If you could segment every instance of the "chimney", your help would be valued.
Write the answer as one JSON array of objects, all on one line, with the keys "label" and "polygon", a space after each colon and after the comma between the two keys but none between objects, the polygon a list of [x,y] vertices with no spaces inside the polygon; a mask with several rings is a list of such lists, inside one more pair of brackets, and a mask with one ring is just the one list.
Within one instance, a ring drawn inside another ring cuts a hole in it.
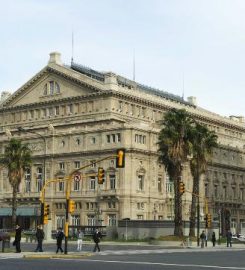
[{"label": "chimney", "polygon": [[50,54],[50,58],[48,64],[54,64],[63,65],[62,61],[61,60],[61,54],[58,52],[51,52]]},{"label": "chimney", "polygon": [[191,97],[187,97],[188,102],[196,106],[197,106],[197,98],[193,96],[189,96]]}]

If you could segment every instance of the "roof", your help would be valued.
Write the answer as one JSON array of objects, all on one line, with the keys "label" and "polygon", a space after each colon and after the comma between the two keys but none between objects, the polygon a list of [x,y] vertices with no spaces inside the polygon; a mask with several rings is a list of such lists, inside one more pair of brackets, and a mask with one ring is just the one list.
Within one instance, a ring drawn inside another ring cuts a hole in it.
[{"label": "roof", "polygon": [[[137,90],[142,91],[146,93],[161,97],[167,99],[187,105],[194,107],[197,107],[191,103],[184,100],[183,97],[166,92],[159,89],[147,86],[133,81],[121,76],[117,75],[117,79],[119,86],[120,84],[127,87],[132,90],[136,88]],[[105,73],[97,71],[88,67],[72,62],[70,68],[89,77],[97,80],[103,82],[105,81]]]}]

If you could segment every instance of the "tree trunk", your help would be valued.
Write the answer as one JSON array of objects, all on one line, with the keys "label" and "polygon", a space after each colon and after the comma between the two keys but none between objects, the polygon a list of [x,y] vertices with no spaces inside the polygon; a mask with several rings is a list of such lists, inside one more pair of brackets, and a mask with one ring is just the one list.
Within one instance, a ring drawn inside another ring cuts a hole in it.
[{"label": "tree trunk", "polygon": [[177,236],[182,237],[183,235],[183,229],[182,212],[182,199],[179,190],[179,185],[181,178],[181,170],[176,170],[180,172],[176,174],[175,173],[174,182],[175,200],[175,215],[174,224],[175,222],[174,235]]},{"label": "tree trunk", "polygon": [[191,207],[190,220],[190,229],[189,236],[195,237],[195,233],[196,217],[196,212],[197,206],[196,204],[197,200],[197,196],[196,196],[198,192],[198,182],[199,180],[197,176],[193,176],[193,190]]},{"label": "tree trunk", "polygon": [[12,228],[15,228],[16,224],[16,218],[17,202],[17,194],[18,186],[16,185],[13,186],[12,201]]}]

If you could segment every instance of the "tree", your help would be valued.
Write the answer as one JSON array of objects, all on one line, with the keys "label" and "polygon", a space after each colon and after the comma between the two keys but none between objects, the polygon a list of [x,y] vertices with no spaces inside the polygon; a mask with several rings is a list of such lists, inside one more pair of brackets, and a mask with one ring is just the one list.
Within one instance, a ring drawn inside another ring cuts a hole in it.
[{"label": "tree", "polygon": [[191,144],[189,138],[189,134],[191,127],[193,121],[190,115],[184,110],[172,109],[166,113],[164,119],[162,123],[163,127],[160,132],[159,137],[158,146],[159,144],[159,161],[164,164],[170,178],[173,180],[174,184],[175,200],[174,207],[175,217],[174,222],[175,224],[174,235],[179,236],[183,236],[182,206],[182,202],[181,195],[179,191],[179,184],[181,179],[182,173],[183,163],[185,163],[191,151]]},{"label": "tree", "polygon": [[31,151],[28,145],[29,144],[24,144],[19,140],[13,138],[8,142],[10,143],[6,146],[4,154],[0,157],[0,164],[7,168],[8,172],[8,176],[9,182],[12,188],[12,227],[15,226],[16,222],[17,196],[18,189],[22,179],[24,172],[31,164]]},{"label": "tree", "polygon": [[190,162],[190,167],[193,178],[193,189],[191,209],[190,220],[190,236],[195,236],[195,224],[196,208],[197,194],[199,197],[199,186],[201,175],[205,173],[207,168],[208,161],[211,159],[214,147],[217,147],[217,136],[214,131],[209,131],[207,127],[198,123],[196,123],[193,127],[190,134],[192,146],[192,158]]}]

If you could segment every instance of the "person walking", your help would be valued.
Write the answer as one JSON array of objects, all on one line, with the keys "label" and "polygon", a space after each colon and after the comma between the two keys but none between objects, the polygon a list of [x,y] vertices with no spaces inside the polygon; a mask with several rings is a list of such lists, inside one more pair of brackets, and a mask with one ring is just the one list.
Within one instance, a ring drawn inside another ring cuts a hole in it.
[{"label": "person walking", "polygon": [[228,230],[226,235],[227,243],[227,247],[232,247],[232,234],[230,230]]},{"label": "person walking", "polygon": [[203,230],[200,236],[201,242],[201,248],[204,248],[205,243],[206,239],[206,236],[204,230]]},{"label": "person walking", "polygon": [[93,252],[96,252],[97,248],[99,253],[100,251],[99,243],[102,236],[98,229],[96,229],[93,235],[93,240],[95,244]]},{"label": "person walking", "polygon": [[77,235],[77,251],[82,251],[83,238],[84,236],[83,232],[80,230],[78,230]]},{"label": "person walking", "polygon": [[215,247],[216,241],[216,236],[214,231],[212,234],[211,240],[213,244],[213,247]]},{"label": "person walking", "polygon": [[57,234],[56,233],[57,244],[57,248],[56,252],[57,254],[60,249],[61,252],[62,253],[64,252],[62,248],[62,241],[64,237],[64,232],[63,234],[62,228],[59,228]]},{"label": "person walking", "polygon": [[22,230],[20,226],[17,224],[16,227],[15,234],[15,238],[14,242],[16,249],[16,253],[20,253],[21,251],[20,246],[21,238],[21,234]]},{"label": "person walking", "polygon": [[43,250],[42,246],[43,240],[45,235],[43,229],[41,225],[38,225],[37,227],[36,236],[37,242],[37,246],[35,252],[43,252]]}]

